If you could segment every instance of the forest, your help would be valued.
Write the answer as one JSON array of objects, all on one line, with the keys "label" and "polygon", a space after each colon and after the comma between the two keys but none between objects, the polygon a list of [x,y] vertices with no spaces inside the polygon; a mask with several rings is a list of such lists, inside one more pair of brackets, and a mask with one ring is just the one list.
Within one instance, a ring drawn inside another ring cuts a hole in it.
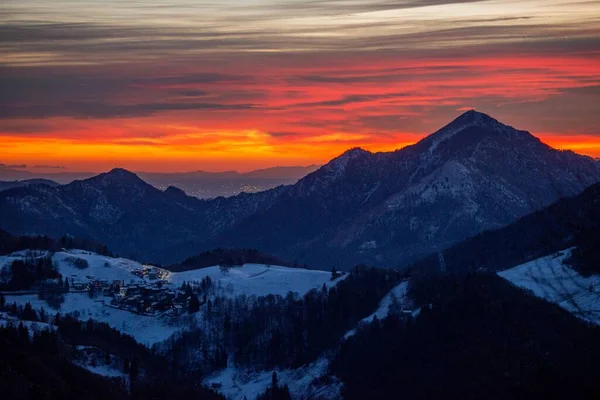
[{"label": "forest", "polygon": [[357,399],[401,398],[412,399],[447,398],[476,399],[532,399],[595,398],[600,391],[600,381],[597,363],[600,358],[600,329],[582,322],[558,306],[535,297],[492,274],[463,274],[459,275],[435,275],[411,280],[409,292],[422,308],[419,318],[407,319],[392,315],[363,327],[352,337],[343,343],[332,365],[332,372],[344,382],[343,396],[346,400]]},{"label": "forest", "polygon": [[293,368],[312,362],[329,349],[336,347],[341,337],[378,306],[379,302],[405,275],[395,271],[375,269],[364,266],[358,266],[335,286],[312,290],[302,297],[289,293],[286,297],[271,295],[260,297],[238,296],[234,298],[220,297],[207,302],[202,326],[180,334],[157,347],[156,351],[166,355],[173,371],[190,376],[202,376],[213,371],[226,367],[229,361],[240,367],[246,367],[258,370],[267,370],[275,368]]}]

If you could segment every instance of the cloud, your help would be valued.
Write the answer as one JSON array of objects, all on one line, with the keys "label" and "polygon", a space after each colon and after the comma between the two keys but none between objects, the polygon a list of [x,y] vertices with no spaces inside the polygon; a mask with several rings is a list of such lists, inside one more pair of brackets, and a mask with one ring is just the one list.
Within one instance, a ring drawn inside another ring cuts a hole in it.
[{"label": "cloud", "polygon": [[6,164],[0,163],[0,169],[7,170],[23,169],[27,168],[27,165],[25,164]]},{"label": "cloud", "polygon": [[66,169],[66,167],[61,165],[34,165],[30,168],[45,169]]},{"label": "cloud", "polygon": [[96,118],[100,119],[109,118],[127,118],[145,116],[149,116],[157,113],[173,111],[193,111],[202,110],[221,111],[248,110],[256,107],[256,105],[250,104],[229,104],[207,103],[150,103],[128,104],[111,104],[91,102],[64,102],[66,103],[19,106],[7,106],[0,109],[0,118],[45,118],[61,116],[61,117],[84,118]]}]

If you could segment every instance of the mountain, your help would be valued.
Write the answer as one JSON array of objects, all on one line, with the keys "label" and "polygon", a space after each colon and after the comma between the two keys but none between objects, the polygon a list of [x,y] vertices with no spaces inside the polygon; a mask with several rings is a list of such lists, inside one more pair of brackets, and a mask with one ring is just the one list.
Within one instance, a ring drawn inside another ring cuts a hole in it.
[{"label": "mountain", "polygon": [[230,198],[218,198],[209,202],[188,196],[174,187],[164,192],[141,180],[137,175],[123,169],[115,169],[109,172],[87,179],[56,187],[42,186],[19,187],[1,192],[0,205],[0,218],[3,228],[14,234],[47,234],[58,238],[67,233],[77,237],[94,239],[107,243],[112,250],[120,254],[142,259],[175,262],[197,251],[197,243],[205,243],[214,235],[269,204],[272,199],[277,196],[281,188],[271,190],[252,195],[244,194]]},{"label": "mountain", "polygon": [[273,167],[241,173],[236,171],[213,172],[199,171],[180,173],[150,173],[142,172],[137,174],[147,182],[160,189],[172,186],[179,188],[188,194],[200,198],[212,198],[222,196],[228,197],[244,192],[257,192],[267,190],[282,185],[288,185],[296,183],[299,179],[316,170],[319,166],[312,165],[308,166]]},{"label": "mountain", "polygon": [[[444,250],[445,269],[449,272],[457,273],[480,270],[499,271],[553,254],[574,246],[581,250],[574,252],[579,256],[582,250],[586,252],[581,258],[584,264],[590,264],[587,260],[593,259],[600,240],[600,184],[595,184],[576,196],[562,199],[546,207],[525,216],[513,223],[502,228],[483,232]],[[438,254],[432,254],[412,264],[413,271],[430,271],[439,269]],[[599,272],[597,263],[590,267],[585,265],[580,269]]]},{"label": "mountain", "polygon": [[37,185],[41,184],[51,186],[58,186],[60,183],[47,179],[25,179],[27,180],[5,181],[0,181],[0,191],[10,189],[16,187],[20,187],[32,185]]},{"label": "mountain", "polygon": [[58,236],[68,233],[80,237],[88,237],[107,244],[116,253],[166,263],[175,262],[192,254],[217,247],[256,248],[281,258],[324,268],[346,268],[359,262],[390,267],[405,265],[435,251],[439,251],[483,231],[504,226],[563,197],[575,195],[600,180],[600,164],[591,158],[551,148],[527,132],[509,127],[482,113],[470,110],[436,132],[415,144],[393,152],[373,153],[357,148],[346,152],[290,186],[281,186],[260,193],[243,193],[234,197],[203,200],[187,196],[175,187],[161,192],[132,173],[119,169],[88,179],[57,187],[37,186],[10,189],[0,193],[0,226],[13,234],[42,233]]},{"label": "mountain", "polygon": [[220,237],[223,241],[262,249],[290,259],[341,266],[360,261],[380,265],[396,266],[410,262],[426,254],[443,249],[461,240],[486,230],[504,226],[565,196],[575,195],[593,183],[600,181],[600,165],[591,158],[551,148],[527,132],[509,127],[482,113],[469,111],[438,131],[412,146],[388,153],[372,153],[359,149],[352,149],[301,180],[282,194],[270,209],[263,209]]}]

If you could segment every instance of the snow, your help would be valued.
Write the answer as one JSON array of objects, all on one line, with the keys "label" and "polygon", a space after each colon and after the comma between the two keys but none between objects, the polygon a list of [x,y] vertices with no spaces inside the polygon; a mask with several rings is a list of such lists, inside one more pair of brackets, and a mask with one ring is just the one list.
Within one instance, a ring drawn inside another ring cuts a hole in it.
[{"label": "snow", "polygon": [[6,313],[0,311],[0,326],[5,327],[11,325],[17,327],[21,322],[28,329],[30,335],[32,338],[34,333],[39,332],[46,330],[56,330],[56,326],[37,321],[29,321],[21,320]]},{"label": "snow", "polygon": [[[217,266],[177,273],[169,271],[163,280],[175,288],[186,282],[200,281],[208,275],[216,287],[220,287],[219,295],[228,296],[249,295],[264,296],[269,294],[286,296],[289,291],[303,295],[312,289],[318,289],[325,285],[330,288],[348,275],[344,275],[332,281],[330,272],[259,264],[247,264],[243,266],[230,268],[228,272],[224,272]],[[188,316],[174,317],[141,315],[110,306],[111,297],[98,297],[92,300],[86,292],[71,292],[64,294],[64,301],[58,310],[52,310],[44,300],[39,300],[37,294],[16,293],[5,297],[8,303],[15,302],[19,305],[25,305],[28,301],[36,311],[44,307],[49,314],[57,312],[78,314],[80,319],[84,320],[90,318],[108,324],[112,327],[132,336],[139,342],[148,346],[165,340],[176,332],[186,329],[190,324]],[[134,282],[144,282],[144,279],[132,274],[132,271],[145,267],[151,267],[128,259],[103,256],[83,250],[71,250],[63,252],[57,252],[51,257],[59,266],[59,270],[65,278],[72,279],[76,282],[85,282],[91,279],[122,280],[127,284]],[[68,258],[82,258],[88,262],[89,267],[84,269],[76,268]],[[9,262],[25,255],[26,251],[0,258],[0,262]]]},{"label": "snow", "polygon": [[76,359],[75,364],[93,373],[103,376],[113,378],[122,378],[126,380],[128,379],[128,374],[124,373],[118,366],[122,366],[123,364],[121,359],[110,354],[110,357],[108,365],[104,356],[105,352],[97,347],[79,345],[75,347],[76,351]]},{"label": "snow", "polygon": [[86,369],[91,372],[102,376],[114,378],[122,378],[127,379],[128,376],[120,370],[106,365],[100,365],[94,366],[86,364],[80,363],[75,364]]},{"label": "snow", "polygon": [[[66,252],[57,252],[52,256],[53,261],[58,262],[60,273],[66,278],[74,278],[75,281],[85,281],[87,276],[92,276],[96,279],[102,280],[105,279],[110,281],[115,280],[124,280],[126,284],[132,281],[143,282],[143,279],[136,276],[131,273],[132,271],[143,267],[142,263],[122,258],[114,258],[106,256],[102,256],[91,252],[80,250],[70,250]],[[88,262],[89,267],[84,269],[80,269],[74,266],[69,260],[71,258],[79,258],[84,259]]]},{"label": "snow", "polygon": [[[410,306],[410,301],[407,295],[408,285],[408,281],[403,281],[392,289],[381,301],[376,311],[359,322],[359,324],[363,323],[367,324],[372,322],[375,317],[380,320],[386,317],[390,311],[394,297],[397,299],[400,306],[406,307]],[[357,329],[352,329],[345,334],[344,337],[346,339],[354,335]]]},{"label": "snow", "polygon": [[184,282],[200,281],[206,276],[210,277],[214,284],[219,284],[230,294],[234,296],[243,294],[248,295],[264,296],[269,294],[285,296],[290,291],[303,295],[314,288],[321,288],[324,284],[328,287],[333,286],[346,277],[346,274],[332,282],[330,272],[318,270],[311,270],[278,266],[269,266],[261,264],[247,264],[243,266],[230,268],[228,272],[222,272],[220,267],[216,266],[190,271],[169,274],[165,279],[178,287]]},{"label": "snow", "polygon": [[[318,385],[314,380],[328,373],[329,361],[327,357],[323,356],[310,364],[296,369],[276,370],[280,385],[288,385],[292,398],[306,398],[335,399],[341,398],[340,391],[342,383],[333,376],[330,384]],[[228,367],[209,376],[202,381],[209,387],[214,383],[222,386],[217,390],[229,400],[253,399],[270,387],[273,371],[249,372],[232,367]],[[394,297],[398,298],[398,305],[405,307],[411,307],[411,302],[407,295],[408,281],[403,281],[392,289],[381,301],[374,313],[363,319],[360,323],[371,323],[375,316],[380,319],[385,318],[390,310]],[[355,328],[345,334],[343,338],[347,338],[355,334]],[[418,316],[419,310],[413,311],[413,316]]]},{"label": "snow", "polygon": [[[324,386],[313,385],[313,380],[327,373],[329,361],[323,357],[308,365],[295,369],[277,370],[278,381],[280,385],[287,385],[293,398],[309,398],[336,399],[340,398],[339,390],[342,385],[338,382]],[[249,373],[230,367],[204,378],[203,383],[209,387],[214,383],[223,385],[217,390],[229,400],[253,399],[270,387],[272,380],[272,371]]]},{"label": "snow", "polygon": [[174,333],[182,329],[182,326],[170,326],[166,319],[132,313],[128,311],[107,306],[111,298],[103,297],[92,299],[85,293],[68,293],[64,295],[65,299],[59,310],[51,310],[45,300],[40,300],[37,295],[6,295],[7,303],[15,302],[19,305],[24,305],[28,302],[37,310],[44,308],[49,316],[58,311],[63,314],[68,313],[74,313],[79,314],[79,319],[84,320],[91,318],[98,321],[107,323],[112,327],[132,336],[139,342],[146,345],[150,345],[165,340]]},{"label": "snow", "polygon": [[563,263],[570,256],[572,249],[568,249],[557,254],[548,256],[499,272],[498,275],[519,287],[530,290],[537,296],[559,305],[581,319],[600,325],[600,276],[596,275],[587,278],[580,275],[574,270]]}]

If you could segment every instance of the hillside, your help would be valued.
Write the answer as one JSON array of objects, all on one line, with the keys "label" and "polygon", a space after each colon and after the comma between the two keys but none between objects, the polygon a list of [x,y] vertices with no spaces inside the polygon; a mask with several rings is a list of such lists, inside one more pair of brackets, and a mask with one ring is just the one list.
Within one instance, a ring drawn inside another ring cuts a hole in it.
[{"label": "hillside", "polygon": [[[332,272],[259,264],[248,264],[224,269],[218,266],[180,272],[172,272],[131,260],[100,255],[87,251],[73,249],[56,253],[23,251],[0,257],[0,267],[3,279],[10,275],[10,266],[15,261],[49,256],[64,280],[69,280],[70,289],[60,293],[60,299],[54,310],[63,313],[74,313],[82,318],[92,318],[133,336],[141,343],[151,344],[163,341],[173,334],[195,324],[188,319],[189,295],[180,290],[184,283],[200,287],[210,280],[210,288],[203,286],[208,300],[220,297],[281,295],[285,296],[290,292],[300,296],[313,289],[321,289],[324,285],[331,288],[345,277],[332,280]],[[37,285],[31,289],[15,293],[5,292],[7,303],[15,302],[19,305],[31,304],[34,309],[52,308],[47,299],[40,298]],[[113,290],[112,286],[115,281],[122,281],[123,287]],[[143,311],[137,307],[141,299],[145,304]],[[150,303],[160,302],[155,307],[147,308]],[[84,268],[75,260],[85,260]]]},{"label": "hillside", "polygon": [[600,325],[600,275],[594,275],[587,277],[583,277],[567,264],[567,260],[571,257],[572,248],[564,251],[498,272],[498,275],[519,287],[532,291],[535,295],[548,301],[557,304],[581,319]]},{"label": "hillside", "polygon": [[413,299],[423,307],[419,316],[411,320],[393,315],[369,324],[344,342],[332,365],[331,372],[343,382],[342,395],[345,400],[387,398],[428,399],[432,398],[491,399],[569,398],[594,399],[600,389],[596,365],[600,352],[600,330],[577,319],[561,308],[529,294],[492,274],[468,274],[439,276],[411,282],[409,292]]},{"label": "hillside", "polygon": [[[443,251],[447,271],[452,272],[474,271],[480,269],[491,271],[499,271],[561,251],[574,246],[578,246],[577,254],[582,250],[587,250],[588,256],[581,257],[583,262],[593,259],[593,251],[597,251],[600,234],[600,183],[590,187],[577,196],[562,199],[551,205],[521,218],[514,223],[502,228],[483,232]],[[412,272],[439,270],[438,254],[433,254],[411,265]],[[593,266],[586,269],[593,270]]]}]

